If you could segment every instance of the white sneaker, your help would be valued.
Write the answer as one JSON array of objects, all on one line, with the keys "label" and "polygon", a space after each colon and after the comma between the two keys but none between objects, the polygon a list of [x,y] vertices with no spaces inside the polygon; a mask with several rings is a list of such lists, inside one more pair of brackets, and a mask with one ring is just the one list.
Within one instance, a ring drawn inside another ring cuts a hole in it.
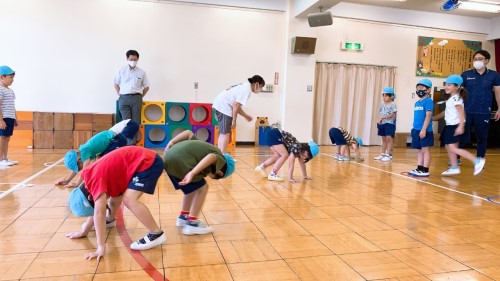
[{"label": "white sneaker", "polygon": [[379,156],[374,157],[374,160],[380,160],[386,155],[382,153],[383,154],[377,155]]},{"label": "white sneaker", "polygon": [[274,174],[269,174],[267,178],[269,179],[267,180],[273,181],[277,181],[281,182],[284,181],[283,178],[278,175]]},{"label": "white sneaker", "polygon": [[430,175],[429,172],[426,172],[418,170],[414,173],[413,174],[414,176],[421,177],[428,177]]},{"label": "white sneaker", "polygon": [[7,160],[1,160],[0,162],[0,166],[10,166],[14,165],[14,164]]},{"label": "white sneaker", "polygon": [[413,170],[406,172],[410,175],[414,175],[420,171],[417,169],[413,169]]},{"label": "white sneaker", "polygon": [[338,160],[341,161],[350,161],[350,158],[346,156],[340,155]]},{"label": "white sneaker", "polygon": [[186,220],[188,219],[184,219],[180,217],[178,217],[176,221],[176,226],[178,227],[182,227],[186,225],[188,221]]},{"label": "white sneaker", "polygon": [[199,220],[189,222],[184,226],[182,232],[186,235],[198,235],[212,233],[213,229],[205,224],[202,220],[198,219]]},{"label": "white sneaker", "polygon": [[162,233],[159,237],[158,235],[149,233],[144,237],[134,242],[129,246],[133,250],[147,250],[162,244],[166,241],[166,235],[163,231]]},{"label": "white sneaker", "polygon": [[380,161],[387,162],[391,161],[391,157],[388,155],[384,155],[380,160]]},{"label": "white sneaker", "polygon": [[6,161],[11,163],[13,165],[17,165],[18,163],[18,161],[6,159]]},{"label": "white sneaker", "polygon": [[340,159],[340,155],[338,154],[337,153],[334,157],[334,159],[339,161]]},{"label": "white sneaker", "polygon": [[260,165],[258,165],[255,169],[255,171],[259,173],[264,177],[268,176],[267,175],[265,171],[265,168]]},{"label": "white sneaker", "polygon": [[449,176],[452,175],[457,175],[461,173],[460,168],[455,168],[451,169],[451,168],[447,170],[442,173],[441,175]]},{"label": "white sneaker", "polygon": [[474,176],[479,174],[480,173],[481,173],[484,168],[485,163],[485,159],[483,158],[479,158],[479,159],[478,163],[475,163],[474,166],[474,172],[473,174]]}]

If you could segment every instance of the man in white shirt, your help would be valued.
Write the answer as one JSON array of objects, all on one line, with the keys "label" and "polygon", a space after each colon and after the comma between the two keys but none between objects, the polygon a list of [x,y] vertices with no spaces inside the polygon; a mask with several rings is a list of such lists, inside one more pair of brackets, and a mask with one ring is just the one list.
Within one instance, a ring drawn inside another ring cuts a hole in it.
[{"label": "man in white shirt", "polygon": [[145,71],[136,66],[139,59],[139,53],[133,49],[126,52],[127,65],[119,69],[119,70],[114,79],[114,87],[119,97],[118,102],[120,113],[123,119],[131,119],[141,125],[141,111],[143,98],[149,90],[150,85]]}]

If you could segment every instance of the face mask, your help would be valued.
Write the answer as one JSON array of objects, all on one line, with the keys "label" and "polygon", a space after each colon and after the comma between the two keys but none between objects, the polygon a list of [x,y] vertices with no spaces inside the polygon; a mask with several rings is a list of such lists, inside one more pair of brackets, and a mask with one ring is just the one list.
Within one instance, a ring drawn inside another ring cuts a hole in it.
[{"label": "face mask", "polygon": [[483,61],[475,61],[474,60],[473,65],[476,70],[480,70],[481,69],[485,66]]},{"label": "face mask", "polygon": [[128,61],[128,65],[133,68],[137,65],[137,61]]},{"label": "face mask", "polygon": [[416,92],[417,96],[421,98],[425,96],[426,94],[427,96],[427,91],[425,90],[417,90]]}]

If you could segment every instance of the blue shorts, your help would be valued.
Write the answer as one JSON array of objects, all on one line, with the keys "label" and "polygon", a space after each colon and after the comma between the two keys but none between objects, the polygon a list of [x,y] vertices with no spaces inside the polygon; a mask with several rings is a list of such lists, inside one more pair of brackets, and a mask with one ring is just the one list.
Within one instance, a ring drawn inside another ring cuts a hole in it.
[{"label": "blue shorts", "polygon": [[192,182],[188,184],[183,186],[179,185],[179,184],[182,180],[167,173],[167,174],[171,181],[174,186],[175,189],[178,190],[180,189],[186,195],[191,193],[199,189],[205,185],[206,183],[205,179],[196,182]]},{"label": "blue shorts", "polygon": [[130,120],[127,124],[126,126],[121,133],[125,138],[130,139],[134,138],[134,137],[137,133],[139,129],[139,124],[136,122],[132,120]]},{"label": "blue shorts", "polygon": [[283,144],[282,139],[283,138],[281,133],[279,129],[275,128],[269,129],[271,130],[266,131],[265,137],[266,143],[269,145],[267,146],[272,146],[276,145]]},{"label": "blue shorts", "polygon": [[0,136],[8,137],[12,136],[14,128],[15,123],[15,119],[9,118],[3,118],[3,119],[6,124],[6,128],[4,129],[0,129]]},{"label": "blue shorts", "polygon": [[156,155],[155,159],[152,165],[147,169],[141,172],[135,173],[131,181],[127,188],[139,191],[149,194],[154,194],[157,182],[163,171],[164,166],[162,158],[158,155]]},{"label": "blue shorts", "polygon": [[377,122],[378,135],[381,136],[392,136],[395,134],[396,126],[393,124],[388,123],[382,124],[378,124]]},{"label": "blue shorts", "polygon": [[458,126],[459,125],[446,125],[443,130],[442,132],[441,139],[442,144],[446,145],[449,144],[458,143],[461,141],[462,137],[463,134],[455,136],[454,135],[455,131]]},{"label": "blue shorts", "polygon": [[341,145],[346,145],[347,143],[341,131],[337,128],[331,128],[329,131],[329,136],[331,140],[332,144]]},{"label": "blue shorts", "polygon": [[127,146],[127,141],[126,137],[123,134],[119,133],[121,134],[117,134],[111,141],[108,147],[100,154],[99,153],[99,157],[101,157],[107,154],[112,151],[121,147]]},{"label": "blue shorts", "polygon": [[419,150],[424,147],[430,147],[434,145],[434,139],[433,132],[429,132],[429,131],[426,132],[426,136],[422,139],[420,139],[419,134],[420,134],[420,130],[412,129],[411,134],[412,139],[411,146],[411,147],[415,149],[419,149]]}]

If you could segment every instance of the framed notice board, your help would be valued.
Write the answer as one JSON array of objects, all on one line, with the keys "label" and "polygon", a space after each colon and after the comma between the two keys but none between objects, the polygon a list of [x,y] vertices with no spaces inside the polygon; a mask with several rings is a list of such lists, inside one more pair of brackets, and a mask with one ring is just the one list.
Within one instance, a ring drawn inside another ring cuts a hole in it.
[{"label": "framed notice board", "polygon": [[419,76],[442,77],[447,77],[452,74],[460,74],[464,71],[472,68],[472,55],[482,47],[482,42],[478,41],[459,40],[429,37],[419,36],[418,41],[416,65],[416,75]]}]

